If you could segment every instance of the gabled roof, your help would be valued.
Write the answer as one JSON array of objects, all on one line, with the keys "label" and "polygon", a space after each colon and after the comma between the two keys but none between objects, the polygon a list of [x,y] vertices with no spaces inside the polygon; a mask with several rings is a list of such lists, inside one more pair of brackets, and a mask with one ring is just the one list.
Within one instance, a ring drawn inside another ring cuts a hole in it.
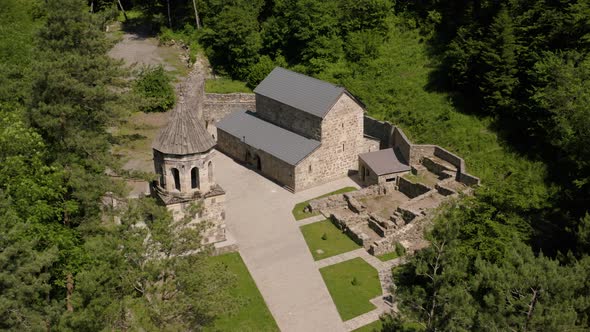
[{"label": "gabled roof", "polygon": [[171,115],[168,124],[159,133],[152,144],[152,148],[165,154],[184,155],[194,154],[206,152],[215,146],[215,142],[207,131],[197,117],[196,112],[188,109],[185,105],[183,94],[181,94],[178,102]]},{"label": "gabled roof", "polygon": [[296,165],[320,146],[320,142],[316,140],[306,138],[258,118],[251,111],[237,111],[226,116],[217,124],[217,128],[226,132],[248,145],[265,152],[291,165]]},{"label": "gabled roof", "polygon": [[364,161],[366,165],[374,171],[378,175],[391,174],[400,172],[409,171],[410,167],[398,151],[397,151],[392,148],[380,150],[361,154],[360,153],[359,158]]},{"label": "gabled roof", "polygon": [[280,67],[276,67],[254,90],[255,93],[278,101],[282,103],[321,118],[324,118],[328,112],[336,102],[341,95],[345,92],[345,88],[301,74]]}]

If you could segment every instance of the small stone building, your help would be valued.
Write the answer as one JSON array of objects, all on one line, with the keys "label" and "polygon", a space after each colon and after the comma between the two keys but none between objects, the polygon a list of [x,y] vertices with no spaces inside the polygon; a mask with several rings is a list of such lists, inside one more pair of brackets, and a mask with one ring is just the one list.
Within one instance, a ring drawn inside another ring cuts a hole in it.
[{"label": "small stone building", "polygon": [[359,165],[359,180],[365,185],[384,184],[382,183],[395,181],[398,176],[405,174],[410,171],[410,167],[408,163],[404,158],[399,150],[394,148],[386,149],[360,154],[358,159]]},{"label": "small stone building", "polygon": [[217,125],[217,148],[238,161],[249,164],[262,174],[280,183],[295,192],[335,180],[358,170],[358,155],[363,152],[379,150],[379,140],[363,136],[364,107],[358,100],[342,87],[281,68],[277,66],[254,90],[256,102],[256,111],[238,111],[225,116]]},{"label": "small stone building", "polygon": [[181,220],[185,215],[190,204],[200,204],[202,208],[200,212],[194,216],[192,222],[199,222],[205,220],[213,224],[204,235],[204,243],[216,243],[226,240],[225,229],[225,214],[224,210],[225,192],[219,185],[215,183],[213,158],[215,142],[198,119],[185,105],[184,99],[181,93],[179,101],[171,114],[169,122],[160,132],[152,144],[155,171],[159,178],[151,184],[151,193],[160,203],[165,205],[173,214],[175,220]]}]

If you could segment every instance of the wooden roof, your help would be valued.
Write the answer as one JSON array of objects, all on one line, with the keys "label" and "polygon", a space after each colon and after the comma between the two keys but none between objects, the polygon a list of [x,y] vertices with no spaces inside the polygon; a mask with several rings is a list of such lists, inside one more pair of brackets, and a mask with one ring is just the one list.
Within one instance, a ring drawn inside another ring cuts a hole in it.
[{"label": "wooden roof", "polygon": [[185,155],[192,154],[203,153],[214,147],[216,143],[197,117],[196,110],[189,110],[185,105],[183,93],[181,92],[178,102],[171,114],[168,124],[159,133],[152,144],[152,148],[164,154]]}]

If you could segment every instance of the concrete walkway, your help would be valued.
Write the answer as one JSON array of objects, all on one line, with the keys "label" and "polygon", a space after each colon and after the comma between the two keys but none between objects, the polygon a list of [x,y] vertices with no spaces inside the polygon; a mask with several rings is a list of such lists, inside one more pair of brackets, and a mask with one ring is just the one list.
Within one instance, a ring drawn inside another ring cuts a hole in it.
[{"label": "concrete walkway", "polygon": [[342,331],[346,330],[300,231],[297,223],[290,212],[296,203],[348,186],[358,187],[351,179],[347,178],[295,194],[289,192],[251,170],[239,165],[223,154],[218,153],[214,160],[216,180],[226,191],[226,221],[228,229],[236,239],[241,254],[250,272],[278,325],[282,331]]},{"label": "concrete walkway", "polygon": [[310,224],[320,221],[322,221],[326,219],[326,217],[320,214],[320,215],[314,216],[307,218],[296,221],[299,227]]}]

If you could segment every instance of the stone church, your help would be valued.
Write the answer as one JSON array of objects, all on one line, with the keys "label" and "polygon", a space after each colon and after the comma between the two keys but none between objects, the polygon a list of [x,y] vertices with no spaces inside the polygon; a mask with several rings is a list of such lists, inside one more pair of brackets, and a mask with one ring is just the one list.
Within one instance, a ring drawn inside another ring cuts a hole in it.
[{"label": "stone church", "polygon": [[238,161],[249,164],[265,176],[281,184],[288,189],[295,192],[335,180],[358,170],[358,154],[379,150],[379,140],[364,135],[364,106],[344,88],[282,68],[277,67],[254,89],[256,104],[256,111],[243,110],[231,113],[217,123],[217,148]]},{"label": "stone church", "polygon": [[201,206],[200,212],[196,215],[191,217],[193,222],[200,222],[205,220],[212,224],[203,236],[204,243],[218,243],[226,240],[224,203],[225,199],[225,191],[215,182],[213,157],[215,153],[215,142],[198,119],[196,112],[191,111],[185,104],[182,90],[178,102],[171,114],[168,124],[160,132],[152,144],[154,165],[158,180],[154,181],[150,187],[151,195],[172,212],[175,220],[181,220],[187,212],[187,208],[192,204],[197,204]]}]

